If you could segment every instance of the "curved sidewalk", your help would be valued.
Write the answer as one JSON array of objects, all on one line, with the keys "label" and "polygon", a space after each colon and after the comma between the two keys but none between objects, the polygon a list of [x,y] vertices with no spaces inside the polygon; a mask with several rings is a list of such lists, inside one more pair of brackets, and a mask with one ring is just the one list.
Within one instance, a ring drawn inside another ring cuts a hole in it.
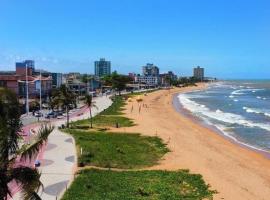
[{"label": "curved sidewalk", "polygon": [[[45,148],[45,150],[41,158],[41,166],[38,168],[41,172],[41,180],[44,187],[44,191],[39,193],[43,200],[53,200],[60,199],[73,180],[77,165],[77,158],[75,142],[72,136],[68,134],[62,132],[57,128],[61,125],[66,123],[65,119],[61,119],[50,123],[55,126],[55,128],[48,138],[48,142]],[[92,113],[94,117],[97,114],[110,106],[113,102],[107,97],[98,97],[94,99],[99,110],[92,108]],[[83,107],[79,116],[77,112],[75,116],[71,115],[71,121],[89,118],[89,109]],[[20,199],[19,194],[18,194],[12,199]]]}]

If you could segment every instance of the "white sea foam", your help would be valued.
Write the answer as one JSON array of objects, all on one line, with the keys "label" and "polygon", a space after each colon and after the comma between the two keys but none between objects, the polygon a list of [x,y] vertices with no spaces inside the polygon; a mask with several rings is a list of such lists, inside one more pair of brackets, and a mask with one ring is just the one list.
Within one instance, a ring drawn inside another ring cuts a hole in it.
[{"label": "white sea foam", "polygon": [[240,90],[236,90],[231,93],[233,95],[241,95],[245,93],[241,92],[245,90],[244,89]]},{"label": "white sea foam", "polygon": [[240,100],[234,99],[235,102],[238,102]]},{"label": "white sea foam", "polygon": [[178,97],[180,101],[184,108],[190,111],[196,115],[201,117],[204,118],[206,117],[212,119],[217,120],[221,122],[233,125],[234,124],[242,125],[243,126],[253,128],[257,127],[265,130],[270,131],[270,124],[256,123],[245,118],[243,116],[232,113],[227,113],[220,110],[219,109],[214,111],[205,106],[203,107],[199,104],[194,101],[190,100],[188,95],[186,94],[180,94]]},{"label": "white sea foam", "polygon": [[242,89],[236,90],[231,93],[231,95],[242,95],[246,93],[246,92],[250,92],[250,90],[253,94],[254,93],[258,91],[265,90],[263,89],[259,89],[250,88],[246,89]]},{"label": "white sea foam", "polygon": [[270,110],[267,112],[265,112],[265,110],[255,108],[243,107],[244,110],[248,113],[252,113],[264,115],[268,117],[270,117]]},{"label": "white sea foam", "polygon": [[230,95],[229,98],[234,98],[234,96],[232,95]]},{"label": "white sea foam", "polygon": [[257,147],[243,142],[237,139],[234,135],[234,134],[229,131],[228,132],[228,127],[218,124],[217,126],[216,124],[216,128],[221,131],[224,135],[225,136],[229,138],[235,142],[237,143],[245,146],[252,149],[265,152],[269,153],[270,152],[265,150],[261,148],[259,148]]}]

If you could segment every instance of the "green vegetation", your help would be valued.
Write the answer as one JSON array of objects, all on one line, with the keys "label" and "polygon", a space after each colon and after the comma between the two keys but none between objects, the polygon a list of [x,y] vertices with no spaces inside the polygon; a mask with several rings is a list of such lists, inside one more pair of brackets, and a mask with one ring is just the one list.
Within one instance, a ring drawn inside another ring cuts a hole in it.
[{"label": "green vegetation", "polygon": [[121,112],[124,110],[123,107],[126,104],[124,98],[121,96],[116,96],[112,98],[113,102],[111,106],[103,111],[103,112],[100,113],[100,115],[120,115],[124,114]]},{"label": "green vegetation", "polygon": [[73,135],[75,139],[77,144],[83,149],[83,154],[79,156],[79,165],[89,165],[101,167],[129,169],[134,168],[138,168],[150,166],[156,164],[159,160],[168,150],[165,144],[157,137],[150,137],[142,136],[138,134],[111,133],[103,132],[91,132],[75,130],[66,130]]},{"label": "green vegetation", "polygon": [[66,116],[67,121],[66,124],[68,128],[69,126],[69,112],[72,108],[77,107],[76,100],[76,94],[75,94],[65,85],[61,85],[60,88],[57,88],[52,91],[51,101],[50,104],[52,109],[56,109],[61,108],[64,110],[66,110]]},{"label": "green vegetation", "polygon": [[74,122],[72,122],[72,126],[70,127],[77,129],[89,129],[91,124],[93,128],[95,128],[117,127],[116,126],[117,123],[119,127],[129,127],[134,125],[134,123],[131,119],[121,116],[123,108],[122,108],[125,104],[124,98],[120,96],[117,96],[113,98],[113,102],[111,106],[102,112],[98,115],[94,117],[93,117],[91,121],[89,119],[81,120]]},{"label": "green vegetation", "polygon": [[94,101],[93,100],[93,96],[91,95],[87,95],[89,94],[85,95],[85,103],[89,109],[90,119],[90,128],[93,128],[93,122],[92,111],[92,107],[98,108],[96,107],[98,106],[96,106]]},{"label": "green vegetation", "polygon": [[171,172],[165,171],[136,171],[122,172],[95,170],[83,170],[73,183],[68,191],[64,194],[63,200],[105,200],[114,200],[118,199],[129,200],[191,200],[212,199],[212,195],[216,192],[210,190],[203,180],[201,175],[190,174],[185,170]]},{"label": "green vegetation", "polygon": [[18,157],[22,161],[34,159],[37,155],[41,148],[47,141],[49,135],[52,131],[53,127],[45,125],[40,128],[40,129],[33,139],[29,144],[20,145],[21,136],[20,133],[22,125],[20,119],[20,109],[19,102],[16,95],[13,91],[6,89],[0,87],[0,199],[3,200],[11,199],[13,194],[14,188],[14,184],[10,184],[16,182],[20,188],[22,196],[21,199],[40,199],[37,193],[42,187],[42,184],[40,180],[40,173],[38,169],[28,166],[19,165],[15,161]]},{"label": "green vegetation", "polygon": [[132,80],[129,76],[118,74],[115,70],[113,73],[102,78],[103,80],[104,85],[109,86],[111,86],[111,88],[117,90],[120,96],[122,90],[124,90],[127,86],[127,84],[132,82]]},{"label": "green vegetation", "polygon": [[150,93],[157,91],[159,90],[157,89],[152,89],[154,90],[150,90],[142,92],[134,92],[127,95],[129,97],[137,96],[138,95],[142,95]]},{"label": "green vegetation", "polygon": [[[120,116],[98,115],[94,117],[92,123],[93,123],[93,127],[99,128],[104,127],[115,127],[117,122],[120,128],[121,127],[129,127],[134,125],[134,122],[128,118]],[[72,127],[75,128],[79,128],[80,130],[80,127],[90,128],[89,123],[89,119],[84,119],[86,120],[80,120],[72,123]]]}]

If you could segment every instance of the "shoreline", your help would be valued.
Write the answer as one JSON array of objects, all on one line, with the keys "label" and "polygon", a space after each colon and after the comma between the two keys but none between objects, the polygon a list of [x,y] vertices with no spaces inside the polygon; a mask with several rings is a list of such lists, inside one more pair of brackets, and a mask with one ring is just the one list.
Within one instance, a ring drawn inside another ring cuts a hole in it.
[{"label": "shoreline", "polygon": [[[247,144],[239,140],[238,140],[232,136],[230,136],[220,130],[213,124],[208,124],[201,118],[194,115],[193,114],[192,112],[184,108],[180,101],[179,103],[178,96],[181,94],[191,93],[189,92],[191,91],[187,92],[183,93],[176,93],[173,95],[172,96],[173,106],[176,111],[181,115],[200,125],[213,131],[217,134],[221,136],[223,138],[231,142],[232,144],[237,145],[248,150],[252,151],[264,156],[266,158],[270,160],[270,152],[266,151],[267,150],[260,149],[249,144]],[[192,91],[191,92],[195,92],[196,91]]]},{"label": "shoreline", "polygon": [[[261,154],[257,152],[233,143],[223,136],[208,128],[192,120],[180,113],[174,108],[173,101],[173,96],[179,93],[184,93],[200,89],[204,89],[205,85],[200,85],[197,87],[179,88],[168,90],[162,90],[150,93],[143,98],[143,102],[147,104],[147,108],[142,108],[141,112],[138,111],[139,104],[136,102],[130,102],[126,105],[125,116],[134,120],[136,126],[124,129],[129,132],[139,132],[144,135],[157,136],[163,139],[167,144],[171,152],[167,153],[158,165],[152,167],[149,169],[173,170],[184,169],[188,169],[193,173],[201,174],[206,182],[211,185],[211,188],[217,190],[218,194],[214,195],[214,199],[259,199],[267,199],[270,195],[270,160]],[[130,109],[134,105],[134,109],[131,113]]]}]

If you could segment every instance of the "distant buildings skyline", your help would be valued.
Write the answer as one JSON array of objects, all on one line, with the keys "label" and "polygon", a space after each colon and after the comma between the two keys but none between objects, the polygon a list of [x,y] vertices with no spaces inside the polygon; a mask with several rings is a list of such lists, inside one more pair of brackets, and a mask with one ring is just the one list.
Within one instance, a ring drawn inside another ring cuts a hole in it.
[{"label": "distant buildings skyline", "polygon": [[[83,74],[90,74],[94,75],[98,77],[101,77],[105,75],[111,74],[112,71],[116,71],[119,73],[118,67],[117,67],[113,69],[112,70],[111,61],[109,61],[104,58],[100,58],[98,61],[94,61],[94,64],[92,68],[91,65],[88,72],[82,72],[77,70],[62,73],[60,72],[48,72],[46,67],[44,66],[46,70],[42,69],[43,68],[37,69],[35,69],[35,60],[31,60],[29,59],[19,62],[15,62],[15,65],[17,70],[21,70],[20,74],[25,74],[25,67],[28,66],[28,73],[31,73],[31,71],[36,75],[41,71],[44,75],[48,76],[54,74],[55,79],[57,77],[58,81],[54,80],[54,85],[59,85],[59,82],[62,82],[62,76],[59,74],[68,74],[72,73]],[[190,67],[190,71],[189,75],[179,74],[174,73],[172,69],[167,67],[168,71],[160,70],[161,69],[154,64],[149,62],[147,63],[141,67],[137,66],[137,70],[142,72],[141,73],[137,73],[133,71],[127,71],[127,73],[121,73],[124,74],[129,75],[130,73],[134,76],[139,74],[142,76],[159,76],[160,73],[163,76],[172,77],[176,76],[183,77],[192,77],[192,76],[196,77],[200,79],[205,76],[205,72],[203,67],[201,70],[199,66],[198,65],[197,69]],[[0,70],[0,74],[14,74],[15,72],[11,70]],[[91,72],[93,68],[94,72],[95,73],[91,73]]]},{"label": "distant buildings skyline", "polygon": [[[207,76],[216,76],[220,78],[270,78],[269,37],[270,30],[268,30],[270,13],[267,9],[270,5],[270,1],[263,0],[259,3],[249,2],[243,0],[235,1],[230,0],[226,1],[181,1],[173,0],[169,3],[165,1],[156,1],[152,0],[144,1],[86,1],[82,3],[46,0],[47,1],[35,1],[31,4],[17,0],[13,1],[1,1],[1,17],[5,22],[0,24],[0,70],[10,70],[14,62],[30,58],[36,61],[36,65],[40,66],[49,70],[65,73],[77,70],[84,73],[88,73],[89,63],[92,63],[101,56],[111,60],[119,73],[126,73],[130,71],[138,73],[137,67],[151,61],[160,67],[162,73],[171,70],[180,75],[187,76],[191,74],[190,68],[198,65],[207,66]],[[50,8],[49,15],[44,8]],[[170,70],[169,66],[175,67]]]}]

